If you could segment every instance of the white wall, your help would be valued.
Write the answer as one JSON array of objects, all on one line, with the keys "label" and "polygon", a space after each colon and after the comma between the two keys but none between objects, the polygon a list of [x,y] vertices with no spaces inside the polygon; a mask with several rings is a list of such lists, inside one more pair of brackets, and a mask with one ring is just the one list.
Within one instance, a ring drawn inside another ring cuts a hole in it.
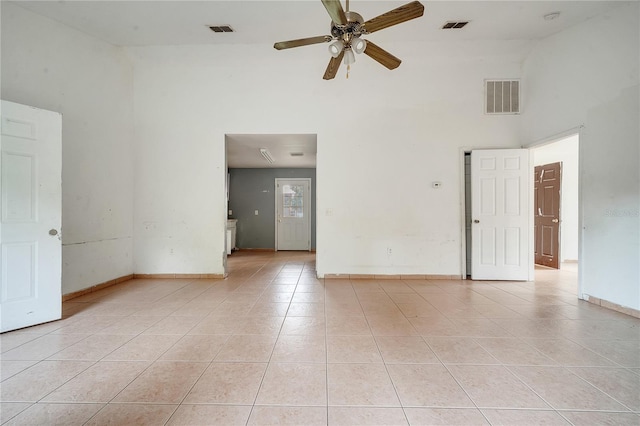
[{"label": "white wall", "polygon": [[[319,274],[333,273],[424,274],[461,274],[461,264],[460,147],[518,147],[519,116],[483,116],[483,78],[520,78],[523,43],[514,42],[464,45],[405,44],[383,46],[405,61],[398,69],[390,72],[365,56],[358,58],[347,81],[343,67],[334,81],[325,81],[321,78],[329,58],[324,45],[278,52],[269,45],[153,47],[129,48],[135,69],[136,166],[135,219],[135,271],[141,273],[222,273],[225,221],[225,133],[318,133],[317,178],[318,228],[317,265]],[[439,191],[431,188],[432,180],[444,183]]]},{"label": "white wall", "polygon": [[[135,71],[121,50],[2,1],[2,98],[63,113],[63,291],[67,293],[129,273],[222,273],[225,229],[225,133],[318,133],[318,269],[320,273],[401,273],[460,274],[462,227],[460,223],[460,147],[514,147],[544,139],[584,124],[582,147],[583,293],[640,309],[638,218],[639,193],[638,116],[638,4],[625,7],[541,41],[522,67],[523,53],[530,47],[520,42],[447,44],[392,44],[383,46],[404,60],[402,66],[391,73],[366,57],[359,57],[347,81],[342,68],[333,82],[320,79],[328,60],[324,45],[277,52],[270,45],[128,48]],[[524,81],[523,116],[491,116],[482,115],[483,78],[520,78]],[[440,190],[431,189],[431,181],[442,181]]]},{"label": "white wall", "polygon": [[534,166],[538,166],[558,162],[562,163],[561,177],[560,224],[560,262],[578,261],[579,219],[578,211],[579,191],[579,184],[578,149],[579,139],[578,134],[533,149]]},{"label": "white wall", "polygon": [[2,83],[2,99],[63,113],[62,230],[63,258],[63,294],[69,293],[133,272],[132,215],[133,183],[131,149],[133,134],[133,119],[132,98],[133,76],[131,65],[121,49],[97,40],[77,31],[3,1],[2,6],[2,47],[1,51]]},{"label": "white wall", "polygon": [[639,4],[620,7],[609,13],[548,38],[540,43],[526,61],[524,69],[523,141],[527,144],[584,125],[580,138],[581,174],[581,206],[583,237],[581,259],[582,293],[635,309],[640,309],[640,222],[639,217],[640,195],[640,157],[638,68],[640,51]]}]

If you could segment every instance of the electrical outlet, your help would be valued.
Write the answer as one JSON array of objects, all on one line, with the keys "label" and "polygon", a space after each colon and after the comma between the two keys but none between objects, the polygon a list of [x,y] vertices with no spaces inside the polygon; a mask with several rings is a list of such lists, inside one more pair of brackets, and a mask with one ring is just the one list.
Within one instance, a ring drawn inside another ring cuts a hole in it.
[{"label": "electrical outlet", "polygon": [[228,210],[228,215],[231,216],[233,215],[231,214],[233,214],[231,209]]}]

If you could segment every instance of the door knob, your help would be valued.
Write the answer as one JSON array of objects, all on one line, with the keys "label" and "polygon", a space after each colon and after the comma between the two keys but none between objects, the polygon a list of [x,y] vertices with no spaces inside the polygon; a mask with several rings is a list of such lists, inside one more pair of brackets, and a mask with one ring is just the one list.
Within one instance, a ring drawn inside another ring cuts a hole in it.
[{"label": "door knob", "polygon": [[56,229],[52,229],[49,231],[49,235],[54,236],[58,234],[58,231]]},{"label": "door knob", "polygon": [[560,221],[556,218],[555,218],[553,219],[552,220],[553,223],[557,223]]},{"label": "door knob", "polygon": [[478,223],[480,223],[480,221],[476,219],[477,220],[472,221],[477,224]]}]

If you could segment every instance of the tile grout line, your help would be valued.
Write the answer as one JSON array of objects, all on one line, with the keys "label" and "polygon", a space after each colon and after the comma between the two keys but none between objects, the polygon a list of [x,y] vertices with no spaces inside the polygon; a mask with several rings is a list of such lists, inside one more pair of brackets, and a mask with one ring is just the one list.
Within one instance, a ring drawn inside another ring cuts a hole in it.
[{"label": "tile grout line", "polygon": [[[287,314],[292,302],[293,295],[288,304],[287,310],[285,314],[284,318],[281,324],[273,346],[270,353],[269,358],[266,363],[265,369],[263,373],[255,396],[248,416],[245,425],[246,426],[248,425],[255,408],[257,400],[263,385],[266,376],[270,366],[272,357],[279,340],[283,327],[287,317]],[[270,281],[270,286],[282,270],[284,266],[281,266],[277,275]],[[298,276],[294,290],[294,295],[299,281],[299,277]]]},{"label": "tile grout line", "polygon": [[329,395],[329,359],[328,338],[327,303],[327,293],[326,282],[324,278],[322,280],[323,289],[323,293],[322,293],[324,297],[323,301],[324,323],[325,356],[325,386],[326,408],[326,425],[329,426],[330,422]]},{"label": "tile grout line", "polygon": [[[172,345],[170,346],[153,360],[142,360],[150,363],[148,366],[142,370],[133,378],[119,391],[97,412],[85,422],[85,424],[95,417],[107,407],[129,386],[150,368],[166,353],[178,343],[185,336],[194,328],[208,316],[205,316],[195,324]],[[170,318],[175,311],[180,308],[179,308],[166,315],[136,335],[131,339],[119,347],[103,357],[104,358],[135,338],[141,336],[144,332],[165,319]],[[187,392],[180,402],[173,411],[167,422],[175,415],[175,413],[183,401],[184,401],[195,384],[202,376],[212,362],[212,360],[199,376]],[[112,362],[127,362],[124,360],[116,360]],[[195,296],[189,300],[190,302],[199,296]],[[187,284],[186,285],[175,291],[185,288]],[[158,302],[165,297],[159,299],[154,302]],[[162,404],[165,405],[174,405],[172,404]],[[187,301],[184,306],[189,303]],[[174,294],[175,292],[170,293]]]},{"label": "tile grout line", "polygon": [[482,416],[487,422],[490,426],[492,424],[483,411],[479,408],[477,404],[471,396],[451,371],[447,365],[442,360],[438,354],[424,338],[424,336],[421,336],[427,346],[434,354],[438,360],[445,369],[450,376],[456,383],[464,393],[472,404],[473,404],[475,408]]},{"label": "tile grout line", "polygon": [[[615,397],[611,395],[607,392],[589,381],[588,379],[584,378],[578,374],[571,370],[571,368],[565,368],[567,371],[573,375],[589,385],[598,391],[602,393],[630,411],[630,412],[634,412],[634,409],[633,409],[623,402],[619,400]],[[571,367],[574,368],[576,367]]]},{"label": "tile grout line", "polygon": [[[199,375],[189,388],[185,393],[181,400],[177,405],[175,409],[166,421],[164,425],[167,425],[175,415],[194,388],[198,382],[213,363],[216,357],[221,350],[224,345],[224,342],[218,349],[206,366]],[[206,314],[200,321],[195,324],[173,345],[164,352],[160,357],[165,354],[180,342],[185,336],[189,335],[188,333],[208,317]],[[226,342],[228,339],[224,341]]]},{"label": "tile grout line", "polygon": [[[407,408],[401,399],[396,386],[390,373],[386,361],[382,355],[378,342],[374,334],[374,341],[381,357],[383,362],[383,364],[391,382],[401,407],[407,425],[411,425],[407,414],[406,409]],[[401,313],[403,317],[407,320],[411,327],[417,334],[421,339],[434,354],[438,359],[437,355],[430,347],[419,332],[402,311],[395,300],[389,296],[389,294],[383,286],[381,286],[382,290],[390,299],[396,307]],[[434,307],[438,312],[442,314],[435,306],[421,296],[410,286],[409,286],[414,292],[417,295],[424,300],[430,305]],[[368,320],[365,313],[365,318],[368,324]]]},{"label": "tile grout line", "polygon": [[[403,403],[398,392],[397,387],[393,380],[378,344],[372,329],[367,315],[363,308],[361,300],[358,293],[353,286],[350,281],[349,281],[353,289],[360,308],[363,312],[364,317],[367,324],[371,333],[373,340],[379,355],[382,361],[382,364],[392,387],[395,395],[398,401],[399,407],[402,411],[406,424],[410,426],[410,423]],[[384,294],[388,296],[385,290],[381,287]],[[411,326],[413,329],[413,325],[409,323]],[[395,301],[392,302],[395,304]],[[414,329],[414,331],[418,331]]]},{"label": "tile grout line", "polygon": [[[170,346],[163,352],[158,355],[158,357],[153,360],[142,360],[150,363],[143,369],[133,378],[119,391],[99,410],[84,423],[85,424],[89,423],[91,420],[97,416],[107,407],[135,381],[154,365],[158,360],[183,338],[179,338],[174,344]],[[173,311],[146,328],[119,347],[103,357],[103,359],[137,337],[142,336],[145,331],[156,325],[165,319],[171,317],[173,312],[180,308],[175,308],[177,309]],[[180,405],[178,404],[172,412],[169,419],[174,415]],[[112,362],[125,362],[127,361],[121,360],[116,360]],[[206,367],[200,375],[201,377],[205,370],[206,372]],[[165,298],[163,297],[154,302],[156,302],[161,300]],[[158,404],[161,405],[174,405],[172,404]],[[187,285],[180,287],[180,289],[184,288]],[[193,325],[190,330],[194,328]],[[186,394],[183,399],[186,398]],[[185,333],[183,337],[187,334]],[[170,293],[174,294],[175,292]]]}]

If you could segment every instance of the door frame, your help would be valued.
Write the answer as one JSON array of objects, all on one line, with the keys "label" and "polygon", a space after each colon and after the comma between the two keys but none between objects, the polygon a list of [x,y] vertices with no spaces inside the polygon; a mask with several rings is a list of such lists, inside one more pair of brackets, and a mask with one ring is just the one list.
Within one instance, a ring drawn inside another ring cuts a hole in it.
[{"label": "door frame", "polygon": [[583,190],[582,180],[583,172],[583,158],[581,146],[587,132],[584,125],[580,125],[577,127],[571,128],[567,130],[545,138],[540,139],[522,147],[529,149],[536,148],[547,145],[574,135],[578,135],[578,226],[579,230],[578,235],[578,282],[577,295],[578,299],[585,300],[583,292],[583,263],[584,235]]},{"label": "door frame", "polygon": [[473,148],[469,147],[460,147],[458,156],[459,160],[460,191],[460,203],[461,207],[460,212],[461,236],[461,254],[460,258],[461,276],[463,280],[468,279],[467,263],[466,218],[466,211],[467,207],[466,198],[466,182],[465,155],[470,154]]},{"label": "door frame", "polygon": [[[278,188],[279,181],[304,181],[308,184],[309,192],[308,197],[306,194],[304,198],[308,199],[308,215],[307,219],[306,233],[308,240],[308,247],[307,251],[312,251],[311,236],[311,231],[312,223],[311,216],[312,212],[311,205],[313,193],[312,192],[311,178],[298,178],[293,177],[289,178],[274,178],[274,189],[275,201],[274,205],[275,209],[274,214],[275,229],[274,246],[274,251],[278,252],[278,207],[279,209],[278,200],[279,193]],[[307,207],[303,205],[303,209],[307,209]]]},{"label": "door frame", "polygon": [[[583,158],[581,146],[585,136],[587,132],[584,125],[580,125],[569,129],[521,146],[530,150],[545,145],[550,144],[573,135],[578,135],[579,140],[578,147],[578,225],[579,229],[578,236],[578,281],[577,295],[578,299],[584,300],[583,287],[583,264],[584,242],[584,225],[582,176],[583,174]],[[459,148],[459,153],[458,157],[460,185],[460,234],[461,238],[460,251],[460,266],[462,279],[467,279],[466,234],[465,214],[466,210],[465,193],[466,189],[465,184],[465,154],[470,152],[474,149],[491,149],[493,148],[481,147],[464,146]],[[533,189],[531,192],[530,215],[533,216]],[[533,162],[530,155],[530,164],[532,175],[534,171]],[[532,257],[530,266],[534,267],[534,261]],[[532,237],[530,244],[535,243]],[[531,253],[533,256],[533,251],[534,247],[532,246]]]}]

